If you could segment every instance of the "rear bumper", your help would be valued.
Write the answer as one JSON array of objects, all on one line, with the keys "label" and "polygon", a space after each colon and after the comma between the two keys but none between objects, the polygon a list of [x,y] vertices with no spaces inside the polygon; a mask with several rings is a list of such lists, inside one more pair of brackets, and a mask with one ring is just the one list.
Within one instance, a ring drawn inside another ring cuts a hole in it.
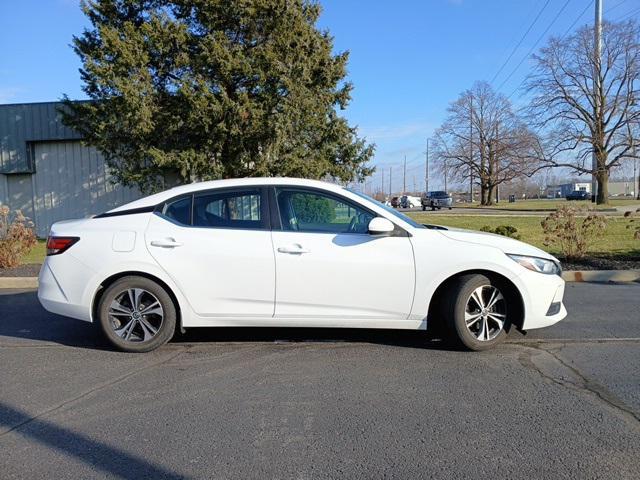
[{"label": "rear bumper", "polygon": [[56,268],[56,263],[61,263],[48,256],[41,268],[38,281],[38,298],[42,306],[48,311],[52,313],[91,322],[91,314],[89,306],[82,299],[78,292],[84,292],[87,282],[87,267],[83,265],[78,269],[71,268],[74,264],[74,259],[67,253],[65,257],[65,268]]}]

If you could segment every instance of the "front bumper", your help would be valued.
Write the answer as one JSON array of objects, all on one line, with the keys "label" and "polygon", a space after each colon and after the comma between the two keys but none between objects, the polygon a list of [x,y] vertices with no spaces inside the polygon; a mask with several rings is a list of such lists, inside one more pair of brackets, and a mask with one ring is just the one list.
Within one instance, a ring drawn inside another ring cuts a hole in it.
[{"label": "front bumper", "polygon": [[526,284],[529,293],[528,298],[524,298],[525,308],[525,314],[522,329],[528,330],[546,327],[554,324],[567,317],[567,311],[563,303],[565,284],[564,280],[560,276],[554,275],[546,275],[526,270],[519,278]]}]

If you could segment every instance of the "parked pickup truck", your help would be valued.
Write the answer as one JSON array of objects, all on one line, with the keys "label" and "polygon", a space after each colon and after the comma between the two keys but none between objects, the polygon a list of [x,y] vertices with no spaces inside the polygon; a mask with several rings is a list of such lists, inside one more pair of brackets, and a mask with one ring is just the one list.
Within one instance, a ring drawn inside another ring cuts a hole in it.
[{"label": "parked pickup truck", "polygon": [[433,191],[429,192],[422,193],[421,201],[422,209],[423,211],[430,207],[432,211],[433,210],[444,208],[452,209],[453,203],[453,199],[451,195],[444,191]]}]

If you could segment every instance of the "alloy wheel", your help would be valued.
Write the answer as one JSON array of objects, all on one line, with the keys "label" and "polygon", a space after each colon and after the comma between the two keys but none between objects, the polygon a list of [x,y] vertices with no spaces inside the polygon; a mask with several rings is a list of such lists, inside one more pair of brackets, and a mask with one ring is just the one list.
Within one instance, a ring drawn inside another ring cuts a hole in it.
[{"label": "alloy wheel", "polygon": [[155,295],[146,290],[139,288],[129,288],[116,295],[109,307],[108,314],[111,325],[115,333],[125,341],[134,342],[145,342],[151,340],[161,329],[164,318],[164,313],[162,305]]},{"label": "alloy wheel", "polygon": [[484,285],[475,289],[468,298],[465,309],[465,324],[470,333],[479,341],[490,341],[496,338],[504,328],[507,313],[506,308],[506,301],[499,289],[491,285]]}]

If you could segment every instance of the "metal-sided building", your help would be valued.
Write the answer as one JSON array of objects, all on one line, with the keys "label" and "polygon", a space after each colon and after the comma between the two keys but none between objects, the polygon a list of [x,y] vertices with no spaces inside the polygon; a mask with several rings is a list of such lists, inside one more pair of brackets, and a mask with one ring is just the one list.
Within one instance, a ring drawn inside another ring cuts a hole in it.
[{"label": "metal-sided building", "polygon": [[123,187],[112,183],[103,158],[94,148],[82,144],[80,136],[62,123],[58,110],[60,102],[0,105],[0,205],[7,205],[13,210],[20,210],[35,223],[38,237],[45,237],[52,223],[64,219],[81,218],[100,213],[140,197],[140,193],[135,189]]}]

